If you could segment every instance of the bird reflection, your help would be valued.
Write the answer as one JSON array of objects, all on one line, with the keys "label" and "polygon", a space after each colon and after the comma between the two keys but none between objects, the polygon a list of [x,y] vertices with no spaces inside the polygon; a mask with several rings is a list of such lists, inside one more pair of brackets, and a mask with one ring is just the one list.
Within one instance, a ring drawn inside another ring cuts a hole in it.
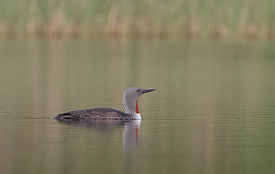
[{"label": "bird reflection", "polygon": [[102,130],[102,131],[110,128],[118,128],[123,127],[123,146],[124,150],[133,150],[137,148],[138,146],[138,137],[140,128],[141,120],[133,120],[129,121],[117,120],[94,120],[92,121],[57,121],[64,124],[66,124],[71,125],[79,127],[93,128],[99,130],[99,131]]},{"label": "bird reflection", "polygon": [[123,130],[123,146],[125,150],[127,150],[136,149],[136,148],[138,145],[138,133],[140,129],[140,126],[141,120],[133,120],[133,121],[125,123]]}]

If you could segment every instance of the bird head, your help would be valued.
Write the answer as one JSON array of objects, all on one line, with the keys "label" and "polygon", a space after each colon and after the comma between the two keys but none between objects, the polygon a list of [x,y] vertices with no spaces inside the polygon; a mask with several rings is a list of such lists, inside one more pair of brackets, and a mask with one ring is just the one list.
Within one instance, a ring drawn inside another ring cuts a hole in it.
[{"label": "bird head", "polygon": [[140,96],[146,93],[153,92],[151,91],[157,90],[153,88],[151,89],[146,89],[135,87],[131,87],[126,90],[123,96],[123,102],[126,114],[127,113],[139,113],[138,105],[137,100]]}]

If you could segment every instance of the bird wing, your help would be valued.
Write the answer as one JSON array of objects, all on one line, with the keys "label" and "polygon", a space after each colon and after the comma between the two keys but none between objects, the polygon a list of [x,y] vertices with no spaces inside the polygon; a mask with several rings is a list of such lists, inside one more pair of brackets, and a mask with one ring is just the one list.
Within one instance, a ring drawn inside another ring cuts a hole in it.
[{"label": "bird wing", "polygon": [[60,114],[55,117],[58,120],[121,120],[128,116],[127,114],[121,111],[110,108],[95,108],[91,109],[87,109],[72,111],[67,112]]}]

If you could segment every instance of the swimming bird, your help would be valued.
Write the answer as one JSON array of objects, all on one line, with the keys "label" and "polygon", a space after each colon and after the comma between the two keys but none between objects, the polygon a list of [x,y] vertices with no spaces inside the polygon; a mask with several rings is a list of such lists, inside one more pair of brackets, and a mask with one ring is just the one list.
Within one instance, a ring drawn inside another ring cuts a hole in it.
[{"label": "swimming bird", "polygon": [[124,93],[123,98],[123,103],[125,111],[125,112],[120,111],[112,108],[96,108],[80,110],[66,112],[58,115],[54,118],[60,121],[71,121],[92,120],[140,120],[141,116],[139,112],[138,102],[137,99],[142,95],[146,93],[153,91],[157,89],[145,89],[136,87],[132,87],[127,89]]}]

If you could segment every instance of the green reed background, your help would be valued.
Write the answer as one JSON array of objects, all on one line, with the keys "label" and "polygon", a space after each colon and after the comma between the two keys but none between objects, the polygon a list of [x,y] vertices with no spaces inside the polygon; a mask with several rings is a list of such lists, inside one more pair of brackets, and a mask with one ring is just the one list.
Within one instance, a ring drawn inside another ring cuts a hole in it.
[{"label": "green reed background", "polygon": [[275,37],[275,0],[175,0],[171,1],[163,0],[140,0],[136,1],[132,0],[68,0],[0,0],[0,36],[21,36],[28,37],[35,36],[58,37],[82,37],[86,36],[117,37],[171,37],[194,38],[238,38],[240,37],[252,39],[269,39]]}]

